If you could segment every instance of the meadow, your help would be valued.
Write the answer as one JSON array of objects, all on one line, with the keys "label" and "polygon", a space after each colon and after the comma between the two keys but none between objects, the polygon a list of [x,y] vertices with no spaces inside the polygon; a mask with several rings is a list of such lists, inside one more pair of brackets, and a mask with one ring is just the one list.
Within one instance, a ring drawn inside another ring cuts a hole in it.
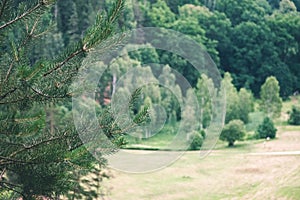
[{"label": "meadow", "polygon": [[[280,199],[285,200],[299,199],[300,195],[300,127],[287,125],[284,121],[288,110],[295,102],[293,99],[284,103],[282,113],[282,117],[276,121],[276,126],[278,130],[276,139],[268,141],[264,140],[248,140],[237,142],[234,148],[228,148],[225,142],[219,141],[209,155],[203,158],[200,157],[199,151],[188,151],[174,163],[161,170],[150,173],[132,174],[109,169],[112,178],[105,183],[105,188],[109,194],[106,199],[116,200],[120,199],[125,200],[166,200],[233,199]],[[158,144],[159,140],[154,138],[151,144]],[[145,150],[135,150],[141,153],[148,152]]]}]

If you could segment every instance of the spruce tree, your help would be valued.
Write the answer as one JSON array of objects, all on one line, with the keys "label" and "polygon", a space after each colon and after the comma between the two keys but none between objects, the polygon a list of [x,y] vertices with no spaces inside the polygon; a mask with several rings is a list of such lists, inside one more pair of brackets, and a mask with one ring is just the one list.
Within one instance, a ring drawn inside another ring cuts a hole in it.
[{"label": "spruce tree", "polygon": [[[79,69],[82,61],[89,51],[113,35],[115,24],[124,4],[124,0],[116,0],[107,15],[98,15],[94,23],[77,42],[66,49],[54,52],[62,52],[54,56],[32,59],[32,49],[40,37],[47,33],[51,34],[42,19],[44,15],[49,15],[49,10],[54,4],[56,0],[33,0],[20,2],[9,0],[1,0],[0,6],[0,93],[0,199],[16,199],[20,197],[24,199],[37,199],[42,196],[53,199],[58,199],[62,194],[69,199],[96,199],[99,195],[98,180],[103,179],[104,175],[99,176],[101,169],[105,166],[105,161],[96,162],[92,155],[86,150],[75,129],[72,119],[70,102],[72,95],[69,88]],[[109,107],[102,109],[97,109],[100,116],[99,121],[105,128],[105,134],[114,141],[118,141],[117,134],[123,131],[112,125],[114,121]],[[84,180],[85,174],[95,174],[88,180]],[[114,45],[105,43],[107,48]]]},{"label": "spruce tree", "polygon": [[292,111],[288,114],[290,114],[288,121],[289,124],[294,125],[300,125],[300,108],[298,104],[297,106],[295,105],[292,106]]},{"label": "spruce tree", "polygon": [[277,130],[273,122],[269,117],[265,117],[263,121],[258,127],[256,133],[257,131],[257,137],[261,139],[267,139],[269,136],[269,138],[273,139],[277,136],[276,135]]}]

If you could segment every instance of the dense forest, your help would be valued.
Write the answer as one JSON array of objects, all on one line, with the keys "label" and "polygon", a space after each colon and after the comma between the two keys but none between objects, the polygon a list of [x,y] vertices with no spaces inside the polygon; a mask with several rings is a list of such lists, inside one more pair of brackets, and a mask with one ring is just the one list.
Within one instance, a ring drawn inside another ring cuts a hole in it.
[{"label": "dense forest", "polygon": [[[281,88],[280,93],[282,97],[286,98],[300,89],[300,57],[299,53],[300,31],[300,1],[296,0],[243,0],[239,1],[227,0],[176,0],[170,1],[152,0],[127,1],[122,15],[119,19],[120,28],[127,30],[140,27],[162,27],[179,31],[193,38],[207,50],[222,73],[230,72],[233,78],[234,85],[239,89],[243,87],[251,90],[255,96],[259,96],[259,89],[267,77],[273,75],[278,79]],[[48,39],[53,46],[51,50],[47,49],[45,55],[51,55],[51,51],[57,51],[55,45],[68,45],[70,41],[80,38],[88,26],[93,23],[95,14],[98,10],[107,11],[113,0],[97,1],[78,1],[67,0],[58,2],[51,14],[57,23],[58,31]],[[176,55],[170,55],[165,52],[157,51],[159,62],[168,64],[188,78],[190,82],[196,85],[198,75],[193,75],[191,66]],[[142,62],[150,62],[145,58]],[[37,46],[38,52],[41,49]]]}]

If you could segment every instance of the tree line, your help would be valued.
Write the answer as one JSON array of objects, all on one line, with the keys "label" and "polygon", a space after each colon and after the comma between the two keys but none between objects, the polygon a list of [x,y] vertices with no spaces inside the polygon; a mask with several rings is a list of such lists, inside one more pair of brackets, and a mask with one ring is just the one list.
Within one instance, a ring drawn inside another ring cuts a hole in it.
[{"label": "tree line", "polygon": [[[260,87],[268,76],[275,76],[280,84],[280,96],[286,99],[295,92],[299,90],[300,84],[299,48],[300,34],[300,19],[299,10],[300,4],[298,0],[243,0],[236,2],[232,0],[226,0],[222,1],[214,0],[209,1],[205,0],[168,1],[160,0],[132,0],[125,3],[123,11],[118,20],[119,26],[126,30],[141,27],[158,27],[169,28],[183,33],[191,37],[201,45],[210,55],[223,75],[227,72],[231,73],[234,85],[239,89],[244,87],[252,91],[255,97],[259,96]],[[62,46],[67,47],[72,42],[82,38],[88,26],[92,24],[98,11],[105,13],[113,3],[113,0],[98,1],[94,0],[85,1],[59,0],[48,15],[44,17],[45,23],[52,21],[54,34],[46,36],[40,45],[36,44],[34,48],[38,55],[32,57],[48,57],[59,52]],[[178,56],[165,51],[155,50],[158,56],[159,63],[169,64],[189,80],[192,86],[196,86],[198,75],[191,65]],[[152,60],[151,56],[144,56],[140,61],[147,63]],[[44,49],[45,42],[49,48]]]}]

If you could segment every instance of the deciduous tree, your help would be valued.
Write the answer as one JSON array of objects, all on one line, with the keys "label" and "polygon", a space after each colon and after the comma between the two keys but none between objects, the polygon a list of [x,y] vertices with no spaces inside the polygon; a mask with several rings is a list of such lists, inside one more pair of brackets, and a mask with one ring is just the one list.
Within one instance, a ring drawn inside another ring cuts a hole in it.
[{"label": "deciduous tree", "polygon": [[240,120],[232,120],[226,125],[225,126],[221,133],[220,138],[221,140],[226,141],[228,142],[228,146],[230,147],[234,146],[234,142],[238,140],[243,140],[244,135],[245,137],[245,132],[244,123]]},{"label": "deciduous tree", "polygon": [[272,118],[279,117],[281,113],[282,104],[282,100],[279,94],[280,90],[280,88],[279,84],[277,80],[274,76],[270,76],[272,77],[268,77],[265,82],[261,87],[260,96],[260,107],[261,111],[262,111],[268,115],[268,117]]}]

